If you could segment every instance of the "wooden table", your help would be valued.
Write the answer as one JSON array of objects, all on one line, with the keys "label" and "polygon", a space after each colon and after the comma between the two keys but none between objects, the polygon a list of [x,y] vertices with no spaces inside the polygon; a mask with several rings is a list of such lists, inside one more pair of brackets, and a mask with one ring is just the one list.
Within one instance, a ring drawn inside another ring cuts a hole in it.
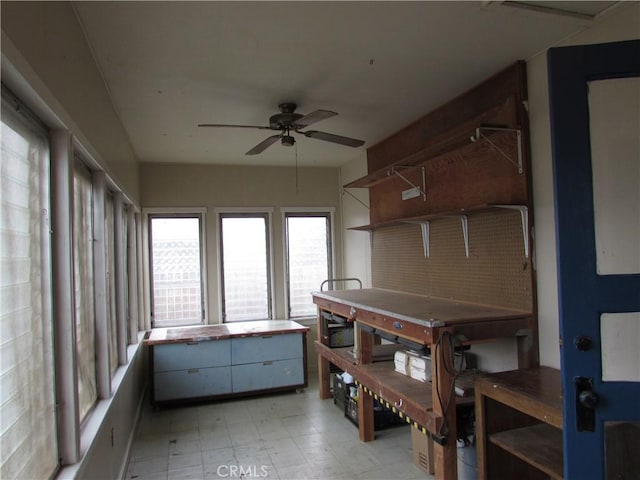
[{"label": "wooden table", "polygon": [[[534,322],[532,312],[521,311],[377,289],[361,289],[320,292],[312,293],[319,310],[317,351],[319,356],[319,385],[321,398],[330,398],[329,364],[332,363],[352,374],[360,382],[359,433],[361,441],[374,441],[373,399],[380,397],[393,406],[399,413],[429,432],[436,441],[434,449],[436,479],[457,479],[456,428],[456,398],[452,400],[453,405],[448,405],[448,394],[453,387],[454,378],[447,370],[443,362],[452,355],[453,342],[464,345],[505,337],[518,337],[518,366],[526,367],[536,363],[537,353],[530,348]],[[381,335],[388,339],[412,342],[416,345],[430,347],[432,354],[432,384],[422,383],[393,371],[393,364],[379,365],[373,362],[376,349],[376,337]],[[358,325],[358,351],[349,358],[343,350],[330,347],[323,312],[330,312]],[[448,438],[441,436],[443,423],[448,426]]]}]

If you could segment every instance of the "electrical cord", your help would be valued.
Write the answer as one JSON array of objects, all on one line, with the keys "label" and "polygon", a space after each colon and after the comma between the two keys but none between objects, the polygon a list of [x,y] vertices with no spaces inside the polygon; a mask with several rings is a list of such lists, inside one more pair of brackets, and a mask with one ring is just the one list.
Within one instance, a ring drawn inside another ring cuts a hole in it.
[{"label": "electrical cord", "polygon": [[[460,369],[457,369],[455,363],[455,350],[456,344],[461,345],[458,339],[449,332],[443,332],[439,337],[435,345],[434,354],[436,355],[435,376],[436,374],[435,383],[436,393],[441,411],[443,415],[443,422],[440,427],[438,433],[439,437],[447,437],[449,433],[448,413],[455,393],[455,380],[462,372],[463,363],[460,364]],[[451,385],[448,394],[446,404],[443,401],[438,385],[438,367],[440,363],[438,360],[438,355],[442,356],[442,364],[446,373],[452,377]],[[443,340],[447,342],[450,354],[448,360],[442,353]]]}]

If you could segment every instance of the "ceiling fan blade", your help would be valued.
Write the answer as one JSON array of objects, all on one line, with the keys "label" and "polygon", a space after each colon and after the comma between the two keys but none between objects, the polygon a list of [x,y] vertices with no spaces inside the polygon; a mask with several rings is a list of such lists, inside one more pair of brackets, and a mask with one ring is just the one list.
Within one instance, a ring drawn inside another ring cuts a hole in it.
[{"label": "ceiling fan blade", "polygon": [[307,137],[326,141],[346,146],[354,147],[358,147],[364,144],[364,141],[352,138],[337,135],[319,131],[311,130],[312,131],[301,132],[297,132],[303,134]]},{"label": "ceiling fan blade", "polygon": [[283,135],[274,135],[267,138],[247,152],[245,155],[253,155],[258,154],[262,152],[267,148],[279,140]]},{"label": "ceiling fan blade", "polygon": [[224,124],[198,124],[198,127],[216,127],[237,128],[241,128],[262,129],[266,129],[270,130],[272,128],[268,126],[260,126],[246,125]]},{"label": "ceiling fan blade", "polygon": [[298,119],[295,123],[295,127],[298,129],[305,128],[310,125],[319,121],[338,115],[338,113],[332,111],[324,110],[320,109],[312,112]]}]

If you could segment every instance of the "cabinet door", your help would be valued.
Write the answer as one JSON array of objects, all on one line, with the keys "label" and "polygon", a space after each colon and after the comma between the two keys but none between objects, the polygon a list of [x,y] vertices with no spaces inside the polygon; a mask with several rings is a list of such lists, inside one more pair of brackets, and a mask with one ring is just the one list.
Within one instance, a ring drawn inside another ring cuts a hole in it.
[{"label": "cabinet door", "polygon": [[294,334],[289,334],[267,335],[255,337],[237,338],[232,339],[231,353],[233,365],[298,358],[299,359],[303,357],[302,333],[296,333]]},{"label": "cabinet door", "polygon": [[231,362],[231,343],[229,339],[207,341],[157,345],[153,347],[154,363],[154,372],[158,372],[182,370],[222,366],[228,366]]},{"label": "cabinet door", "polygon": [[232,374],[233,392],[235,393],[289,386],[302,385],[304,381],[303,361],[302,358],[273,361],[267,361],[259,363],[236,365],[232,366]]},{"label": "cabinet door", "polygon": [[186,370],[162,372],[154,374],[154,401],[162,401],[179,399],[203,397],[231,393],[231,368],[227,365],[226,367],[204,368],[195,368]]}]

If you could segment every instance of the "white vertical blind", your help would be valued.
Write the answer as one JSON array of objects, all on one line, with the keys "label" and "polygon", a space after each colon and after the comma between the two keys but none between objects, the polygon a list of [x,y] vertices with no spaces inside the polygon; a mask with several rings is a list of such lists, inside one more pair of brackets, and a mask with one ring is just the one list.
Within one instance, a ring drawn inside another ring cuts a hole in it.
[{"label": "white vertical blind", "polygon": [[79,419],[83,420],[97,399],[96,366],[93,280],[93,258],[92,189],[90,173],[77,161],[74,170],[74,275],[77,364],[79,407]]},{"label": "white vertical blind", "polygon": [[0,190],[0,356],[0,386],[1,404],[0,409],[1,461],[0,478],[49,478],[56,470],[58,461],[55,422],[53,358],[51,321],[51,267],[49,225],[49,151],[46,137],[34,131],[21,121],[14,112],[3,105],[0,162],[1,181]]}]

